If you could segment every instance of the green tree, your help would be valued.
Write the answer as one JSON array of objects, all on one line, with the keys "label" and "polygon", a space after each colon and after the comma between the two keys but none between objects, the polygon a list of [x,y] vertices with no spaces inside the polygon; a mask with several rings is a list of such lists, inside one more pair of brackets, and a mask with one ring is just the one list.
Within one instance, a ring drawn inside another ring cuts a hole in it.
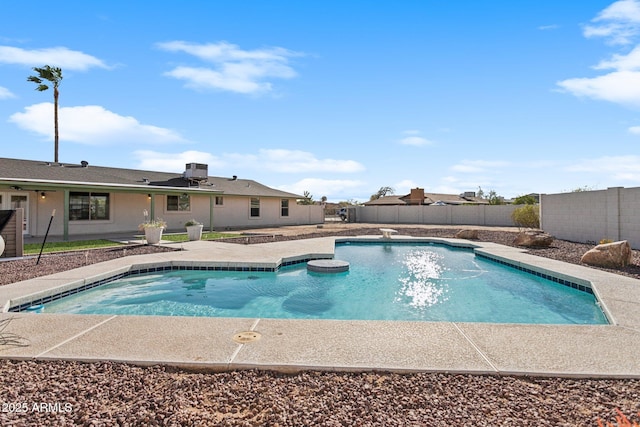
[{"label": "green tree", "polygon": [[309,191],[305,191],[303,192],[304,198],[298,201],[299,204],[304,205],[311,205],[315,203],[312,196]]},{"label": "green tree", "polygon": [[521,205],[525,204],[526,205],[533,205],[537,203],[536,199],[534,196],[530,195],[523,195],[515,198],[513,202],[514,205]]},{"label": "green tree", "polygon": [[33,82],[37,84],[36,91],[45,91],[49,89],[49,86],[43,82],[46,81],[50,82],[53,87],[54,105],[54,162],[58,162],[59,141],[58,118],[58,106],[59,92],[58,87],[63,77],[61,68],[46,65],[42,68],[36,67],[32,69],[38,73],[38,75],[28,76],[27,81]]},{"label": "green tree", "polygon": [[387,186],[385,187],[381,187],[375,194],[371,195],[370,200],[370,201],[379,199],[382,197],[395,194],[395,190],[391,187]]},{"label": "green tree", "polygon": [[488,194],[487,199],[488,200],[490,205],[502,205],[506,203],[504,203],[504,199],[503,197],[498,195],[495,190],[490,190]]}]

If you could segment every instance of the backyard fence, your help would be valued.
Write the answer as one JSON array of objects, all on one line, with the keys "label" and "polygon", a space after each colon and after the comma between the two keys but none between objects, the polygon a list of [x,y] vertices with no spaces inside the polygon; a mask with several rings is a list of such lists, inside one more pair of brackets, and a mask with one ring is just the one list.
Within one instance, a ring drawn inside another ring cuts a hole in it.
[{"label": "backyard fence", "polygon": [[514,205],[456,205],[434,206],[427,205],[405,206],[359,206],[355,208],[355,220],[349,217],[350,221],[362,223],[403,224],[463,225],[496,226],[515,226],[511,216],[512,212],[520,206]]},{"label": "backyard fence", "polygon": [[640,249],[640,188],[634,188],[612,187],[605,190],[586,191],[546,195],[541,195],[541,228],[550,234],[559,239],[585,243],[596,243],[603,239],[609,239],[614,241],[627,240],[634,249]]}]

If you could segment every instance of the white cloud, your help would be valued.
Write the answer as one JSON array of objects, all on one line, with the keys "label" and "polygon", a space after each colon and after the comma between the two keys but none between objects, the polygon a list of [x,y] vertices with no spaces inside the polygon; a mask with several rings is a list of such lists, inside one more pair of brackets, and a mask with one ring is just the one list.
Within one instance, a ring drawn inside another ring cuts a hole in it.
[{"label": "white cloud", "polygon": [[174,172],[179,173],[184,172],[186,164],[194,162],[207,164],[211,175],[211,169],[223,167],[224,163],[218,157],[214,156],[210,153],[192,150],[179,153],[162,153],[150,150],[136,150],[133,154],[138,160],[138,166],[140,169],[157,171]]},{"label": "white cloud", "polygon": [[234,153],[225,155],[231,162],[255,169],[261,169],[281,173],[303,173],[320,172],[351,173],[363,171],[365,169],[363,165],[353,160],[319,159],[312,153],[298,150],[274,149],[261,149],[258,155],[248,154],[240,154]]},{"label": "white cloud", "polygon": [[269,92],[273,89],[270,79],[289,79],[297,76],[296,72],[289,64],[289,58],[302,55],[302,54],[278,47],[261,49],[250,51],[241,49],[237,46],[226,42],[203,44],[197,44],[180,41],[174,41],[163,43],[158,43],[156,47],[171,52],[184,52],[206,62],[212,63],[214,68],[204,67],[178,66],[164,75],[186,81],[185,86],[196,89],[215,89],[247,94],[253,94]]},{"label": "white cloud", "polygon": [[[364,169],[359,163],[347,160],[317,159],[312,153],[279,149],[262,149],[259,154],[227,153],[216,156],[206,152],[196,151],[187,151],[179,153],[166,153],[149,150],[139,150],[134,153],[140,160],[140,167],[156,170],[178,171],[184,169],[184,165],[191,162],[206,163],[220,170],[233,168],[233,172],[242,171],[264,171],[284,173],[313,173],[317,172],[326,173],[345,173],[358,172]],[[336,180],[326,181],[343,183],[355,181]]]},{"label": "white cloud", "polygon": [[585,37],[603,37],[613,44],[627,44],[631,43],[633,38],[638,35],[640,28],[640,2],[637,0],[620,0],[613,3],[599,13],[595,18],[591,20],[592,24],[584,26],[584,33]]},{"label": "white cloud", "polygon": [[451,169],[454,171],[464,173],[474,173],[483,172],[494,171],[498,168],[509,166],[509,162],[499,161],[471,160],[464,160],[460,163],[452,166]]},{"label": "white cloud", "polygon": [[406,136],[396,142],[402,145],[419,146],[432,145],[433,142],[423,137],[419,136],[421,132],[418,130],[407,130],[403,132]]},{"label": "white cloud", "polygon": [[560,28],[560,26],[556,24],[553,24],[549,25],[542,25],[537,28],[542,31],[553,30]]},{"label": "white cloud", "polygon": [[15,98],[15,95],[8,89],[0,86],[0,99],[4,99]]},{"label": "white cloud", "polygon": [[585,172],[597,174],[607,174],[611,178],[622,181],[631,181],[635,182],[640,181],[640,156],[632,155],[625,156],[608,156],[592,159],[584,159],[572,165],[565,167],[568,172]]},{"label": "white cloud", "polygon": [[628,130],[629,132],[636,135],[640,135],[640,126],[631,126],[633,127],[629,127]]},{"label": "white cloud", "polygon": [[41,66],[45,64],[62,68],[63,70],[72,70],[85,71],[92,67],[109,68],[103,61],[95,57],[79,51],[74,51],[64,47],[58,47],[41,49],[29,50],[8,46],[0,46],[0,63],[24,65],[29,66]]},{"label": "white cloud", "polygon": [[574,95],[579,97],[583,96],[596,99],[603,100],[630,106],[640,106],[640,71],[616,71],[611,73],[593,78],[575,78],[565,80],[557,83],[560,87]]},{"label": "white cloud", "polygon": [[343,197],[345,200],[352,197],[348,196],[355,190],[362,188],[366,184],[358,180],[330,180],[314,178],[305,178],[295,183],[288,185],[279,186],[278,189],[297,194],[303,194],[306,190],[312,195],[314,200],[319,200],[324,196],[332,195],[332,197]]},{"label": "white cloud", "polygon": [[636,71],[640,70],[640,46],[636,46],[629,54],[625,55],[616,54],[612,55],[611,60],[602,61],[593,68],[596,69],[613,69],[619,71]]},{"label": "white cloud", "polygon": [[[154,144],[185,142],[182,136],[172,130],[155,126],[142,124],[132,117],[128,116],[122,116],[107,110],[100,106],[80,106],[78,107],[64,107],[59,109],[59,125],[60,139],[64,141],[73,142],[90,145],[111,145],[131,143]],[[10,116],[9,121],[14,123],[21,128],[41,135],[48,139],[53,139],[53,128],[52,124],[53,110],[53,103],[41,103],[26,107],[24,112],[16,113]]]},{"label": "white cloud", "polygon": [[[565,91],[579,97],[585,97],[602,100],[633,107],[640,106],[640,46],[636,46],[627,54],[613,54],[610,59],[601,61],[592,68],[599,70],[614,70],[610,73],[590,78],[572,78],[557,82],[557,85]],[[595,25],[587,26],[584,33],[587,37],[598,36],[605,37],[615,44],[631,44],[633,38],[640,33],[640,0],[619,0],[600,12],[592,21]]]}]

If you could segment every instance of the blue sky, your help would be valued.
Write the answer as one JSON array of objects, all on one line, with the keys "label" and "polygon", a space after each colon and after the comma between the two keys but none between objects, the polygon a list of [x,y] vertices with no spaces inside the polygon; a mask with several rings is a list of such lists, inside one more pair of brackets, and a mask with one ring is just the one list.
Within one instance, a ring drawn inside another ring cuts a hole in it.
[{"label": "blue sky", "polygon": [[457,1],[192,1],[148,3],[112,0],[108,2],[62,1],[40,10],[25,2],[3,2],[0,21],[0,157],[53,161],[53,92],[38,92],[28,79],[33,67],[60,66],[64,77],[60,86],[60,162],[78,163],[83,159],[94,165],[181,172],[189,162],[208,163],[210,176],[240,176],[300,194],[307,190],[317,199],[365,201],[382,186],[391,186],[398,195],[420,186],[428,192],[456,193],[490,189],[507,198],[534,192],[555,193],[581,188],[636,187],[640,181],[640,0],[601,1],[513,0]]}]

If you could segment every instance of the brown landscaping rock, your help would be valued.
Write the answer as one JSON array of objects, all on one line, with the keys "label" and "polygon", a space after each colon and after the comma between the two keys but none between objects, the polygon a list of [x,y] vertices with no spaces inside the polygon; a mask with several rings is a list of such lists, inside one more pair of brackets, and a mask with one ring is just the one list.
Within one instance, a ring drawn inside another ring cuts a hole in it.
[{"label": "brown landscaping rock", "polygon": [[519,246],[539,248],[544,247],[549,247],[554,240],[554,237],[542,231],[536,230],[527,230],[529,231],[519,232],[514,241],[514,245]]},{"label": "brown landscaping rock", "polygon": [[581,258],[581,262],[589,265],[607,268],[620,268],[628,266],[631,262],[632,251],[629,242],[625,240],[616,242],[598,245],[594,248],[586,252]]},{"label": "brown landscaping rock", "polygon": [[468,230],[462,230],[458,231],[455,235],[455,238],[473,240],[478,240],[478,230],[470,229],[466,229]]}]

